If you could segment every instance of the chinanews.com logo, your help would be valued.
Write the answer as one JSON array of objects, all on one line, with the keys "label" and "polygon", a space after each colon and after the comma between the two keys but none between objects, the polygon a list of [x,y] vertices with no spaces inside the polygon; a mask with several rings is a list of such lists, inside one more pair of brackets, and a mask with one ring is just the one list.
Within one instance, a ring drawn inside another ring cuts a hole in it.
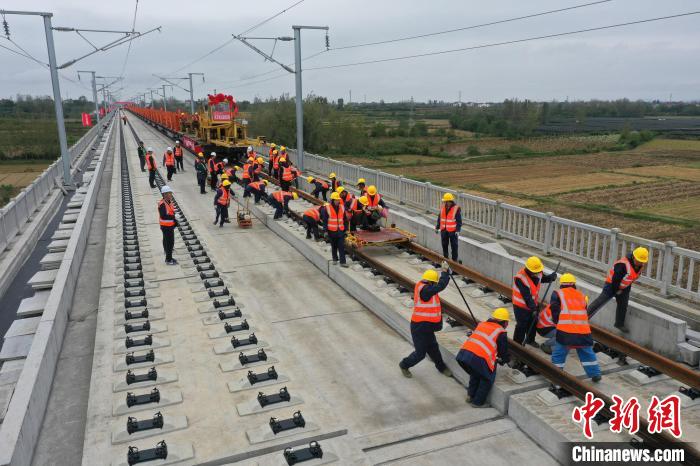
[{"label": "chinanews.com logo", "polygon": [[[609,430],[614,433],[623,433],[634,435],[642,431],[652,434],[668,433],[678,440],[682,435],[681,412],[681,398],[677,395],[673,394],[661,399],[657,395],[652,396],[642,417],[642,405],[635,396],[625,400],[617,395],[613,395],[609,411],[612,415],[607,422]],[[574,465],[601,465],[627,463],[650,464],[654,463],[665,464],[685,464],[685,451],[679,443],[662,448],[654,448],[638,442],[586,442],[584,443],[568,443],[570,464]],[[598,423],[601,412],[605,407],[605,401],[588,392],[582,405],[574,408],[572,412],[572,420],[581,426],[583,435],[590,440],[594,440],[594,423]]]}]

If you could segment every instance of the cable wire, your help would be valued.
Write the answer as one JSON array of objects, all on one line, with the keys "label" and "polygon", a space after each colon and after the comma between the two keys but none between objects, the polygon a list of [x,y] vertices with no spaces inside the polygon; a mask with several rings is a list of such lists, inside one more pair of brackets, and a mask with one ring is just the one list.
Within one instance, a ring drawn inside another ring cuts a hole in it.
[{"label": "cable wire", "polygon": [[[121,72],[120,77],[124,76],[125,71],[129,57],[133,41],[129,41],[126,55],[123,64]],[[138,8],[138,4],[139,0],[136,0],[135,5],[134,16],[133,14],[132,28],[131,32],[134,33],[135,31],[135,25],[137,16]]]},{"label": "cable wire", "polygon": [[611,25],[582,29],[560,33],[556,33],[513,40],[484,44],[474,46],[443,50],[410,55],[363,61],[351,63],[323,66],[304,69],[307,71],[338,68],[380,63],[396,61],[461,52],[514,44],[559,37],[628,26],[659,21],[700,14],[700,11],[694,11],[685,13],[615,24]]},{"label": "cable wire", "polygon": [[246,30],[237,35],[240,36],[248,33],[254,30],[286,12],[291,9],[300,4],[306,0],[300,0],[285,9],[270,17],[257,24]]},{"label": "cable wire", "polygon": [[456,32],[475,29],[527,19],[548,15],[561,12],[573,10],[610,2],[614,0],[601,0],[588,3],[552,10],[501,20],[494,21],[470,26],[422,34],[366,43],[354,44],[337,47],[333,47],[333,50],[339,50],[363,47],[378,45],[435,36]]}]

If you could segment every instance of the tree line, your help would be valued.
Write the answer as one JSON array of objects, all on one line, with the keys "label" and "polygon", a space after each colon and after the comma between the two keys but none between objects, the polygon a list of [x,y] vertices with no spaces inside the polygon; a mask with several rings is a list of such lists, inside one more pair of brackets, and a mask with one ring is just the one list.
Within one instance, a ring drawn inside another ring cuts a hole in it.
[{"label": "tree line", "polygon": [[[40,119],[55,119],[55,111],[53,98],[46,96],[17,95],[14,99],[0,98],[0,117]],[[65,118],[70,119],[80,119],[83,112],[87,113],[95,111],[94,102],[89,100],[86,97],[82,96],[76,99],[67,99],[63,100],[63,109]]]}]

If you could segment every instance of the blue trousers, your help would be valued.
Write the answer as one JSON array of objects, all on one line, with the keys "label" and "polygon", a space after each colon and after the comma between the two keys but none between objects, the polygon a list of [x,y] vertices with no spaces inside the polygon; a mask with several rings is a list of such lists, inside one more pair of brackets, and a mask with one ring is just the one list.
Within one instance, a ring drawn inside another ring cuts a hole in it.
[{"label": "blue trousers", "polygon": [[[588,377],[591,377],[602,374],[594,351],[592,346],[583,347],[575,348],[577,352],[580,361]],[[555,342],[551,358],[552,363],[563,370],[564,368],[569,349],[569,347],[556,342]]]},{"label": "blue trousers", "polygon": [[440,352],[439,346],[435,334],[435,330],[431,329],[426,325],[417,324],[413,322],[411,324],[411,333],[414,346],[414,351],[400,362],[400,367],[406,369],[414,366],[424,359],[427,354],[430,358],[438,371],[443,371],[446,367]]},{"label": "blue trousers", "polygon": [[467,391],[472,403],[480,406],[484,404],[493,385],[495,380],[495,372],[490,372],[488,378],[484,375],[483,370],[479,370],[469,363],[463,362],[458,360],[458,364],[470,375]]}]

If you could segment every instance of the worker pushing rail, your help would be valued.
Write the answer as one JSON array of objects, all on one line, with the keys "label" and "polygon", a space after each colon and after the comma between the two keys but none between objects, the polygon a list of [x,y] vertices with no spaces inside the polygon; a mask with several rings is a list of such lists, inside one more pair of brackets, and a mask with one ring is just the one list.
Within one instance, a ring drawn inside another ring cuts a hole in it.
[{"label": "worker pushing rail", "polygon": [[531,256],[526,260],[525,267],[521,268],[513,278],[512,291],[512,302],[516,320],[516,325],[513,340],[522,345],[528,344],[536,348],[540,346],[535,342],[535,333],[530,331],[533,321],[538,317],[540,299],[539,294],[542,283],[549,283],[554,281],[557,276],[556,272],[544,275],[544,266],[541,260],[535,256]]}]

